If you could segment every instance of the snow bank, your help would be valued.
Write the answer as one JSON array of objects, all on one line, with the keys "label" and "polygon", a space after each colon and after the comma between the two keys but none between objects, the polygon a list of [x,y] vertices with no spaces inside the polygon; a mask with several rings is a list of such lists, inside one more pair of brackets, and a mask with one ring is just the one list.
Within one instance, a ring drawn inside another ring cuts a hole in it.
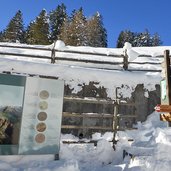
[{"label": "snow bank", "polygon": [[69,85],[70,89],[72,89],[73,93],[78,93],[81,89],[80,85],[89,85],[89,82],[97,82],[99,87],[100,86],[106,88],[108,96],[108,97],[113,98],[115,97],[114,90],[117,87],[121,87],[120,92],[123,97],[130,97],[132,93],[137,85],[138,84],[143,84],[146,89],[150,91],[155,90],[155,85],[160,83],[161,78],[161,74],[157,72],[156,73],[146,72],[113,71],[95,69],[79,67],[64,65],[56,64],[52,65],[50,64],[33,62],[13,60],[9,59],[0,58],[0,72],[7,71],[15,72],[16,73],[27,73],[35,75],[45,75],[58,77],[59,79],[64,80],[66,85]]},{"label": "snow bank", "polygon": [[[156,171],[164,170],[165,171],[170,171],[171,165],[171,159],[170,155],[171,151],[171,128],[166,128],[166,123],[159,120],[159,114],[154,111],[148,118],[146,122],[142,123],[138,123],[137,130],[123,132],[119,132],[118,135],[119,140],[116,146],[116,151],[113,150],[112,145],[108,140],[112,139],[113,134],[109,132],[103,135],[98,133],[93,134],[93,139],[98,139],[97,148],[92,144],[63,144],[61,141],[60,156],[60,161],[53,161],[54,156],[50,155],[26,156],[0,156],[0,170],[7,171],[9,170],[14,171],[30,170],[35,171],[91,171],[89,170],[98,171],[151,171],[155,170]],[[78,140],[78,138],[69,134],[67,135],[62,135],[61,140],[71,139]],[[134,158],[132,159],[128,156],[123,157],[123,150],[125,150],[129,153],[134,155]],[[129,138],[133,138],[134,142],[129,144],[128,140]]]},{"label": "snow bank", "polygon": [[159,117],[159,113],[154,112],[148,117],[147,121],[141,124],[140,122],[138,125],[138,130],[132,131],[127,131],[126,135],[130,138],[130,137],[134,139],[134,142],[133,142],[130,147],[129,145],[125,146],[125,149],[130,153],[135,155],[135,159],[131,161],[129,158],[130,164],[129,162],[129,167],[133,169],[134,171],[134,167],[139,166],[141,170],[148,171],[154,171],[152,170],[158,171],[162,170],[167,171],[169,171],[171,167],[171,159],[170,155],[171,151],[171,128],[167,127],[167,123],[165,122],[160,121]]}]

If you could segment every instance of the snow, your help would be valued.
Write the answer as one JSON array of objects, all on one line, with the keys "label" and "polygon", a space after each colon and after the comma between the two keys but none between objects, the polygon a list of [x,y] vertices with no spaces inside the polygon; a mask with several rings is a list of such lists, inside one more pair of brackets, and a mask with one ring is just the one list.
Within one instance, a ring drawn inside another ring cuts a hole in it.
[{"label": "snow", "polygon": [[123,49],[128,56],[128,61],[131,62],[138,58],[139,55],[141,55],[132,49],[132,45],[130,43],[126,42],[124,45]]},{"label": "snow", "polygon": [[[103,171],[101,170],[109,171],[113,170],[114,171],[125,171],[129,170],[134,171],[140,170],[153,171],[153,170],[158,171],[162,170],[166,171],[170,171],[171,163],[171,159],[170,154],[171,150],[171,128],[167,127],[165,122],[161,122],[159,119],[159,113],[153,112],[148,118],[146,122],[137,124],[138,129],[136,130],[121,132],[123,131],[118,132],[117,137],[119,141],[116,145],[116,151],[113,150],[111,141],[114,133],[108,132],[104,134],[96,133],[92,135],[92,140],[98,140],[97,146],[94,146],[94,144],[65,144],[61,141],[78,141],[78,137],[76,137],[70,134],[61,135],[60,156],[60,160],[54,161],[53,159],[53,155],[17,156],[0,156],[0,170],[9,171],[7,170],[16,171],[27,170],[40,171],[38,170],[45,171],[57,170],[64,171]],[[135,155],[132,159],[128,156],[123,157],[123,150],[125,150],[129,153]],[[127,139],[132,139],[134,140],[131,144]]]},{"label": "snow", "polygon": [[[63,80],[65,80],[65,84],[68,84],[70,87],[70,89],[73,89],[73,93],[76,93],[80,91],[80,85],[84,85],[84,84],[88,85],[90,81],[99,83],[98,86],[103,86],[107,89],[108,97],[112,97],[111,98],[115,97],[114,90],[113,92],[114,87],[123,87],[123,88],[119,90],[122,92],[122,96],[125,97],[130,97],[137,84],[144,84],[145,87],[150,91],[155,90],[155,84],[159,84],[159,82],[161,79],[161,74],[158,72],[154,73],[146,72],[148,73],[143,72],[115,71],[102,70],[90,68],[72,66],[57,64],[53,65],[44,63],[39,63],[14,60],[2,58],[0,58],[0,71],[10,71],[18,73],[26,73],[38,75],[46,75],[58,77]],[[121,86],[124,85],[129,85],[129,87],[127,86]],[[85,77],[80,77],[80,75],[84,76]],[[130,81],[131,78],[131,83]]]},{"label": "snow", "polygon": [[[36,155],[0,156],[0,170],[5,171],[60,171],[123,171],[154,171],[170,171],[171,165],[171,159],[170,155],[171,151],[171,128],[167,127],[167,122],[161,122],[159,118],[159,113],[153,112],[144,123],[139,123],[136,125],[137,129],[132,131],[118,132],[117,137],[118,141],[116,145],[116,151],[113,150],[111,141],[113,137],[113,133],[107,132],[104,134],[96,133],[92,135],[92,139],[85,139],[85,141],[98,140],[97,147],[90,143],[66,144],[62,141],[79,141],[79,138],[69,134],[61,135],[60,154],[60,160],[54,161],[54,155]],[[26,74],[55,76],[63,80],[73,89],[73,93],[79,92],[81,90],[80,85],[88,85],[91,80],[98,83],[96,86],[103,86],[107,89],[108,97],[115,98],[114,87],[120,87],[119,91],[119,95],[123,97],[130,97],[137,84],[144,84],[144,88],[146,89],[145,96],[148,97],[148,91],[155,89],[155,84],[159,84],[161,77],[161,72],[155,72],[126,71],[120,70],[110,70],[109,65],[103,66],[103,67],[108,69],[103,69],[96,65],[91,66],[82,62],[75,63],[70,61],[62,62],[58,62],[54,64],[50,63],[51,49],[54,48],[63,51],[55,53],[58,56],[79,59],[87,59],[92,60],[92,55],[67,53],[67,51],[86,52],[93,53],[94,60],[101,61],[108,61],[112,62],[121,60],[118,58],[113,59],[112,55],[123,55],[124,49],[77,47],[65,46],[62,42],[58,41],[54,47],[54,44],[47,46],[40,45],[38,46],[18,44],[0,43],[0,45],[9,45],[25,47],[36,47],[50,49],[50,50],[34,50],[17,48],[3,47],[0,46],[0,52],[14,53],[46,56],[50,59],[37,59],[25,57],[15,57],[11,55],[5,56],[0,54],[0,72],[7,71],[17,74],[28,75]],[[171,50],[171,47],[148,47],[134,48],[127,44],[125,49],[132,50],[140,55],[131,60],[133,62],[150,62],[152,61],[158,63],[154,65],[146,64],[145,69],[151,69],[158,70],[163,59],[161,57],[166,49]],[[129,67],[138,69],[143,66],[135,63],[130,65]],[[129,155],[123,156],[123,149],[129,154],[133,154],[132,159]],[[127,141],[133,138],[133,142]],[[97,54],[102,54],[107,56],[101,56]],[[121,69],[121,65],[117,68]]]},{"label": "snow", "polygon": [[64,48],[65,48],[65,43],[63,41],[59,40],[55,42],[55,47],[53,48],[57,49],[61,49],[60,50]]},{"label": "snow", "polygon": [[[137,53],[141,55],[146,54],[145,56],[139,56],[134,59],[129,65],[129,69],[137,70],[137,71],[123,71],[123,59],[124,49],[120,48],[119,49],[113,48],[105,48],[79,47],[67,46],[61,41],[59,40],[54,44],[46,46],[40,45],[29,45],[9,43],[0,43],[0,52],[7,53],[16,53],[22,56],[0,55],[0,72],[9,71],[15,73],[29,74],[38,75],[45,75],[57,77],[60,79],[65,80],[65,83],[72,89],[72,93],[78,93],[81,89],[83,85],[87,85],[91,82],[96,82],[98,87],[102,87],[106,88],[107,93],[108,97],[113,99],[115,96],[114,89],[117,87],[122,87],[120,90],[120,95],[124,98],[129,98],[134,90],[137,84],[144,84],[144,87],[149,91],[155,90],[155,84],[159,84],[161,77],[161,73],[157,71],[161,70],[161,65],[163,58],[159,58],[155,56],[147,56],[149,55],[148,51],[153,54],[160,51],[160,55],[163,55],[164,51],[163,47],[154,48],[148,47],[152,50],[145,50],[148,48],[133,48],[127,43],[124,48],[130,49],[131,54]],[[51,51],[54,47],[57,51],[55,55],[57,59],[55,64],[51,64]],[[37,55],[41,58],[35,58],[23,57],[27,54],[32,55]],[[22,47],[23,48],[3,47],[6,46]],[[138,71],[143,69],[149,71],[143,72]],[[114,65],[112,64],[116,62],[120,62],[120,64]],[[34,47],[38,48],[40,49],[29,49]],[[60,58],[64,58],[66,60],[60,60]],[[43,57],[47,57],[47,59],[43,59]],[[80,78],[80,75],[85,76]],[[134,54],[131,58],[135,57]],[[90,62],[86,62],[87,59]],[[141,64],[145,62],[147,64]],[[151,69],[154,72],[150,72]],[[28,47],[24,49],[23,47]]]}]

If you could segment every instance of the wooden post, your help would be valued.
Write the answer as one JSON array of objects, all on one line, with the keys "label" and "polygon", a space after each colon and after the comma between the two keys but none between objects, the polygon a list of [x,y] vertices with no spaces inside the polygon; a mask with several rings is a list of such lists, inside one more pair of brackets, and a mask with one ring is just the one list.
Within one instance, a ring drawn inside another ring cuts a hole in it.
[{"label": "wooden post", "polygon": [[125,52],[123,56],[123,66],[124,70],[128,70],[128,59],[127,50],[125,50]]},{"label": "wooden post", "polygon": [[[165,70],[166,78],[166,83],[167,87],[166,91],[168,98],[168,105],[171,105],[171,77],[170,79],[171,74],[170,67],[170,61],[169,50],[165,50],[164,54],[165,68],[166,72]],[[168,126],[171,127],[171,122],[168,122]],[[171,115],[171,112],[170,113]]]},{"label": "wooden post", "polygon": [[114,107],[113,122],[113,138],[112,143],[113,141],[113,149],[116,150],[115,145],[117,143],[116,138],[118,123],[118,119],[117,114],[118,116],[118,110],[119,100],[117,98],[117,87],[116,90],[116,100],[114,102]]},{"label": "wooden post", "polygon": [[59,160],[59,154],[55,154],[54,156],[54,160]]},{"label": "wooden post", "polygon": [[52,49],[51,56],[51,63],[55,63],[55,49],[56,41],[54,41],[54,45]]},{"label": "wooden post", "polygon": [[116,137],[117,132],[118,120],[117,116],[118,112],[118,101],[117,99],[114,103],[114,110],[113,123],[113,147],[114,151],[116,148],[115,147],[116,142],[117,144]]}]

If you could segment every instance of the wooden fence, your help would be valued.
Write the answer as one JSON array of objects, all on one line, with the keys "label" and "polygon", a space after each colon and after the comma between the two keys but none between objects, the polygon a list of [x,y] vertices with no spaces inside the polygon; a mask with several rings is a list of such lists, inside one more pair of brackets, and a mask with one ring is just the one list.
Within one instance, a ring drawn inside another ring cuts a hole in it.
[{"label": "wooden fence", "polygon": [[[3,50],[0,51],[0,56],[6,56],[6,57],[10,56],[25,58],[33,58],[41,60],[48,59],[50,63],[54,64],[55,63],[65,62],[69,61],[77,64],[84,63],[84,67],[89,67],[88,64],[89,64],[98,69],[114,70],[118,70],[139,71],[161,72],[161,69],[155,69],[154,70],[152,66],[150,70],[149,67],[145,68],[142,66],[148,65],[156,66],[160,66],[162,62],[158,61],[146,62],[141,61],[137,62],[128,62],[128,56],[125,54],[124,56],[123,54],[119,55],[98,53],[74,51],[68,50],[67,49],[63,50],[59,50],[54,48],[54,47],[50,48],[42,47],[27,46],[23,46],[15,45],[15,46],[4,44],[0,44],[0,47],[5,49]],[[92,58],[87,59],[87,58],[68,57],[72,54],[80,56],[88,55]],[[29,52],[27,53],[19,53],[15,50],[17,49],[24,50],[29,50]],[[152,56],[143,55],[140,55],[138,58],[150,57],[149,58]],[[103,60],[99,60],[94,58],[95,56],[102,57],[103,57]],[[42,51],[47,52],[46,55],[40,55]],[[140,65],[141,67],[137,69],[133,66],[136,65]],[[156,58],[160,59],[164,57],[162,56],[156,56]],[[35,54],[34,51],[40,51],[40,54]],[[102,66],[107,65],[107,68]],[[32,50],[32,54],[31,55],[30,50]],[[10,51],[6,49],[11,49]]]},{"label": "wooden fence", "polygon": [[[109,131],[113,132],[113,138],[112,143],[113,141],[113,146],[114,148],[114,144],[118,141],[116,139],[116,135],[118,130],[122,130],[123,132],[123,129],[120,129],[120,127],[119,120],[122,118],[126,118],[130,119],[131,118],[135,119],[137,117],[135,114],[123,115],[118,113],[118,107],[122,105],[127,106],[133,106],[136,104],[132,103],[125,103],[125,101],[122,101],[118,99],[112,100],[101,99],[93,98],[85,98],[71,97],[65,96],[64,98],[64,102],[75,102],[82,103],[87,104],[85,103],[94,104],[100,104],[102,105],[109,104],[113,106],[113,114],[101,113],[90,113],[92,114],[86,113],[81,113],[67,112],[63,112],[63,119],[72,117],[75,118],[82,118],[99,119],[103,120],[104,119],[110,119],[112,122],[113,123],[109,126],[103,125],[103,124],[100,126],[88,125],[70,125],[62,124],[62,128],[63,130],[66,129],[72,130],[73,129],[79,129],[84,131],[85,130],[89,129],[95,130],[98,132],[105,131]],[[83,136],[83,134],[81,133],[82,135],[80,136]],[[131,129],[133,128],[128,128]],[[128,129],[127,127],[126,129]]]}]

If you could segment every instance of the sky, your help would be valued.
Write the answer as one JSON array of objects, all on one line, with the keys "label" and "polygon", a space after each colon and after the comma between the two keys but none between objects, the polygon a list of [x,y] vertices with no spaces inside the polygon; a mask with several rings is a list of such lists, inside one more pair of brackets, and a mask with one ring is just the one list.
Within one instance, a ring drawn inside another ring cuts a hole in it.
[{"label": "sky", "polygon": [[7,85],[9,86],[5,85],[0,85],[0,92],[1,96],[0,101],[1,106],[22,106],[23,100],[24,87],[18,86],[13,86]]},{"label": "sky", "polygon": [[164,46],[171,46],[171,26],[170,22],[171,14],[170,10],[171,2],[170,0],[144,0],[142,1],[132,0],[75,0],[1,0],[0,11],[0,31],[5,29],[11,18],[15,15],[18,10],[21,10],[23,14],[23,19],[26,26],[33,20],[38,16],[42,9],[46,9],[48,13],[62,3],[66,4],[68,16],[74,10],[83,7],[85,17],[90,17],[98,11],[102,16],[103,18],[104,27],[106,28],[108,37],[108,48],[115,48],[118,36],[121,31],[126,30],[130,30],[134,32],[142,32],[147,28],[151,34],[158,33],[160,36]]}]

